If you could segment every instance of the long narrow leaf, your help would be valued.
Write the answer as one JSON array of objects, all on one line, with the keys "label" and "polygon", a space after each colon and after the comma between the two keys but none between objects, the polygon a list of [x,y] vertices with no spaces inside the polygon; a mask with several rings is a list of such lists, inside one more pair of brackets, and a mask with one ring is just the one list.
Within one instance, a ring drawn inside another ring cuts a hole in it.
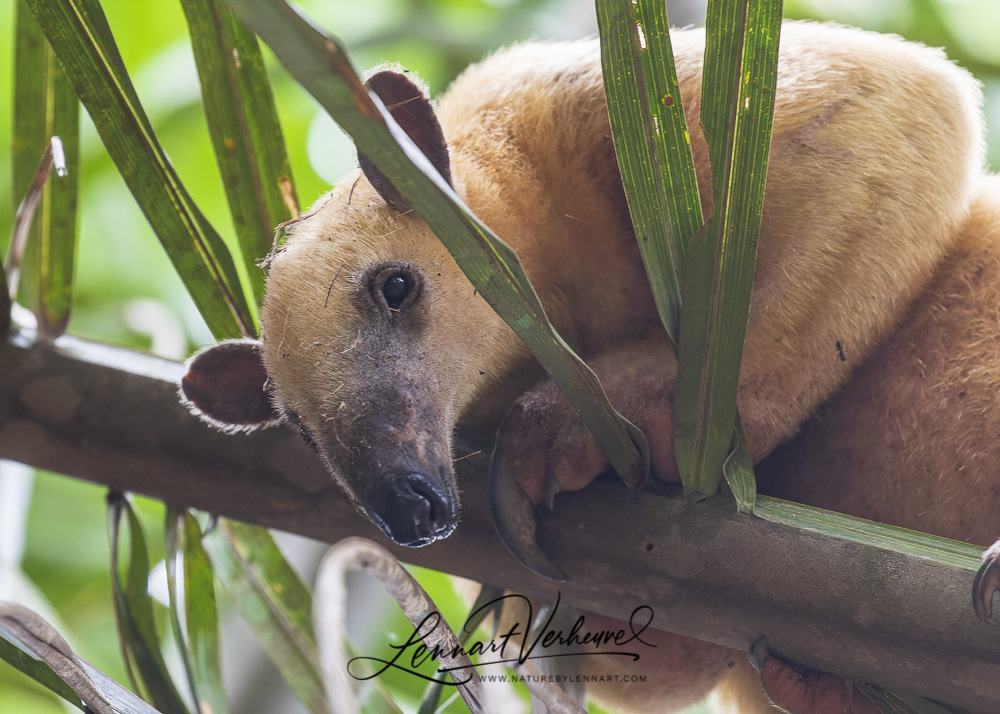
[{"label": "long narrow leaf", "polygon": [[223,242],[191,199],[159,144],[129,79],[99,3],[95,0],[26,0],[92,119],[112,159],[160,240],[206,322],[217,337],[231,337],[252,333],[254,322],[232,259]]},{"label": "long narrow leaf", "polygon": [[[633,3],[626,0],[598,0],[597,5],[602,47],[602,63],[615,146],[638,242],[662,322],[676,347],[682,302],[678,274],[683,268],[687,242],[704,223],[689,136],[671,48],[665,4],[659,3]],[[756,490],[751,461],[739,416],[733,438],[733,451],[722,469],[741,510],[752,514]],[[665,433],[653,438],[669,438]]]},{"label": "long narrow leaf", "polygon": [[50,339],[63,335],[69,322],[78,242],[77,211],[79,172],[79,102],[72,86],[50,51],[50,68],[53,76],[51,94],[53,104],[50,134],[60,137],[64,154],[65,167],[56,180],[48,183],[42,207],[42,220],[39,250],[39,304],[37,312],[40,332]]},{"label": "long narrow leaf", "polygon": [[680,274],[688,239],[704,224],[689,136],[674,63],[665,4],[657,2],[632,3],[627,0],[597,0],[597,7],[602,49],[602,66],[616,151],[636,235],[660,317],[675,346],[677,342],[681,308]]},{"label": "long narrow leaf", "polygon": [[[14,86],[12,132],[11,138],[12,208],[16,210],[33,181],[40,157],[45,150],[49,138],[45,136],[44,118],[46,114],[47,72],[48,47],[44,37],[33,16],[23,0],[16,0],[15,6]],[[37,233],[37,228],[29,232],[29,236]],[[24,303],[32,304],[30,299]]]},{"label": "long narrow leaf", "polygon": [[21,672],[78,708],[83,709],[83,704],[78,695],[43,662],[27,652],[23,644],[19,644],[19,640],[0,624],[0,660],[5,661],[17,670]]},{"label": "long narrow leaf", "polygon": [[57,137],[53,137],[46,146],[33,177],[16,211],[12,235],[5,262],[5,278],[7,282],[9,298],[13,299],[18,294],[23,263],[31,231],[34,226],[38,208],[42,201],[48,181],[57,158],[62,161],[61,140]]},{"label": "long narrow leaf", "polygon": [[172,630],[186,675],[192,700],[197,703],[199,698],[189,649],[181,622],[181,613],[180,592],[177,574],[178,551],[180,542],[180,527],[183,517],[182,509],[168,505],[165,516],[165,568],[167,580],[169,617]]},{"label": "long narrow leaf", "polygon": [[290,166],[270,84],[256,36],[237,20],[228,6],[215,0],[182,0],[201,82],[203,101],[217,161],[255,298],[259,300],[263,293],[263,273],[257,266],[271,248],[274,226],[295,217],[295,197]]},{"label": "long narrow leaf", "polygon": [[326,714],[327,708],[322,679],[319,672],[318,657],[311,621],[312,596],[307,587],[287,563],[271,537],[265,529],[221,518],[217,527],[206,536],[203,543],[217,577],[248,624],[299,700],[314,714]]},{"label": "long narrow leaf", "polygon": [[723,474],[736,501],[737,507],[740,512],[751,515],[756,515],[756,507],[757,491],[752,459],[741,416],[737,410],[732,438],[731,451],[723,466]]},{"label": "long narrow leaf", "polygon": [[183,513],[183,559],[185,606],[188,642],[198,696],[196,704],[201,714],[225,714],[228,710],[222,682],[218,614],[213,573],[207,555],[202,546],[202,531],[190,511]]},{"label": "long narrow leaf", "polygon": [[114,708],[88,674],[83,663],[65,639],[50,623],[33,611],[19,604],[0,602],[0,632],[20,648],[41,660],[64,682],[72,689],[85,706],[85,710],[94,714],[115,714]]},{"label": "long narrow leaf", "polygon": [[29,247],[22,266],[21,292],[24,302],[38,315],[40,331],[50,339],[62,334],[68,324],[76,253],[79,146],[79,100],[37,23],[23,0],[16,2],[16,31],[14,109],[12,144],[13,195],[16,200],[24,194],[31,182],[40,153],[54,135],[60,138],[66,167],[59,180],[46,182],[34,225],[29,235]]},{"label": "long narrow leaf", "polygon": [[551,325],[515,253],[476,218],[381,106],[381,102],[367,93],[340,45],[311,25],[282,0],[227,0],[240,17],[266,41],[289,72],[309,91],[353,139],[359,150],[371,159],[415,208],[445,245],[475,287],[523,341],[574,406],[619,474],[632,484],[642,481],[648,468],[648,450],[643,434],[612,408],[596,376],[566,344]]},{"label": "long narrow leaf", "polygon": [[[0,624],[0,658],[82,711],[93,712],[85,708],[78,694],[47,665],[29,652],[29,643],[24,642]],[[78,674],[85,676],[91,686],[109,703],[116,714],[161,714],[152,707],[83,659],[75,658],[80,665]]]},{"label": "long narrow leaf", "polygon": [[[156,629],[152,599],[148,592],[149,564],[145,538],[142,527],[129,502],[119,494],[112,494],[109,498],[108,518],[111,549],[111,579],[116,615],[126,664],[137,688],[136,674],[140,678],[153,704],[165,714],[187,714],[187,709],[173,684],[162,655],[159,636]],[[121,582],[120,567],[121,520],[123,515],[128,520],[129,556],[125,584]]]},{"label": "long narrow leaf", "polygon": [[709,8],[701,117],[713,167],[713,212],[705,229],[694,236],[684,267],[685,298],[681,318],[678,375],[674,398],[675,453],[686,491],[695,496],[715,493],[733,440],[735,399],[752,285],[773,111],[782,0],[711,0]]}]

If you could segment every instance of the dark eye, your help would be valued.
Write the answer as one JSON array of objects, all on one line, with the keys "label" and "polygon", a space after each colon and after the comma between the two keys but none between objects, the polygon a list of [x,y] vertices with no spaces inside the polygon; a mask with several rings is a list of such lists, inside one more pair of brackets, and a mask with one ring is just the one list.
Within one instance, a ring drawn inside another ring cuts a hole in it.
[{"label": "dark eye", "polygon": [[399,309],[406,299],[410,291],[411,286],[409,280],[404,275],[396,274],[387,278],[383,284],[382,289],[382,293],[389,308],[394,310]]},{"label": "dark eye", "polygon": [[377,305],[391,314],[398,313],[408,309],[420,298],[422,290],[422,273],[406,262],[386,262],[372,266],[369,273],[368,284],[371,296]]}]

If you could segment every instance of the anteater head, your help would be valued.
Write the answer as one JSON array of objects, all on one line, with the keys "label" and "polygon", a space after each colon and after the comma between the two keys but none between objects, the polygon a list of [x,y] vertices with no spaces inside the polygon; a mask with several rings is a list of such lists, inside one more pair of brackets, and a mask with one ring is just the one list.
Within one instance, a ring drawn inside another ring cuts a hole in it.
[{"label": "anteater head", "polygon": [[[225,341],[192,357],[182,384],[183,397],[201,417],[227,430],[250,430],[285,420],[298,429],[357,507],[396,544],[418,547],[451,534],[459,520],[459,500],[451,465],[451,437],[457,419],[496,376],[497,353],[512,350],[509,332],[485,303],[434,234],[390,182],[365,156],[360,157],[362,172],[345,180],[291,228],[289,240],[268,260],[267,291],[262,314],[262,340]],[[447,145],[430,103],[408,77],[392,70],[373,75],[367,83],[446,181],[452,181]]]}]

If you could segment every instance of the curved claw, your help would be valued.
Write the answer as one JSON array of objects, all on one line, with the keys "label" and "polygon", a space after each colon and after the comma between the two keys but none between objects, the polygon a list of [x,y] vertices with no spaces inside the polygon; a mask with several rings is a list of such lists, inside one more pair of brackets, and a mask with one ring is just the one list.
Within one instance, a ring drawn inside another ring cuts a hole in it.
[{"label": "curved claw", "polygon": [[973,604],[976,615],[985,623],[992,622],[992,598],[994,593],[1000,590],[1000,566],[997,561],[998,554],[991,554],[992,548],[985,554],[983,563],[977,572],[973,582],[972,595]]},{"label": "curved claw", "polygon": [[752,643],[747,652],[748,659],[753,667],[760,673],[765,664],[770,658],[770,652],[766,644],[767,640],[766,636],[762,636]]},{"label": "curved claw", "polygon": [[563,571],[549,560],[537,543],[534,505],[514,476],[498,446],[494,451],[491,461],[488,480],[488,494],[491,513],[496,530],[501,540],[515,558],[534,572],[548,579],[561,582],[567,579]]}]

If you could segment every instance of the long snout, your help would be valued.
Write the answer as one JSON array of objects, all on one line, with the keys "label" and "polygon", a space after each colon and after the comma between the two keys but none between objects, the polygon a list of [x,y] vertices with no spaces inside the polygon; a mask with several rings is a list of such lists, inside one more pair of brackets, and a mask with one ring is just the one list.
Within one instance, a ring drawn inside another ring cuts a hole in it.
[{"label": "long snout", "polygon": [[377,388],[371,383],[362,400],[363,408],[337,410],[332,418],[321,421],[314,435],[315,445],[330,469],[349,493],[357,507],[396,544],[409,547],[425,546],[452,533],[459,521],[459,499],[451,468],[450,441],[452,427],[443,416],[448,410],[435,404],[435,391],[419,388],[409,378],[381,379]]}]

